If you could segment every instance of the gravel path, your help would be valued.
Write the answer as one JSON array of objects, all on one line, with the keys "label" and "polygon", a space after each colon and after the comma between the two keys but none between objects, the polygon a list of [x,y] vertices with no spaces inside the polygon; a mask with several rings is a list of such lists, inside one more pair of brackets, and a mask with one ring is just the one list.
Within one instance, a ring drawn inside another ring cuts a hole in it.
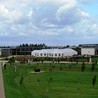
[{"label": "gravel path", "polygon": [[4,87],[3,81],[2,68],[0,64],[0,98],[5,98]]}]

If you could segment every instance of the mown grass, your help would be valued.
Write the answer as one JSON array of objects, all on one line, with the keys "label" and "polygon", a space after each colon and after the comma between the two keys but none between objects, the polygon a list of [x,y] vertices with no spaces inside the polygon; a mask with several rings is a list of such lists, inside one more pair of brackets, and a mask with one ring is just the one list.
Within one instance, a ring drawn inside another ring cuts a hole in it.
[{"label": "mown grass", "polygon": [[[92,83],[92,77],[96,74],[97,78],[98,76],[98,66],[97,64],[96,68],[94,72],[91,72],[91,65],[86,65],[86,68],[84,72],[81,72],[81,64],[77,64],[72,66],[70,70],[68,67],[68,64],[44,64],[40,63],[38,64],[30,64],[32,65],[24,64],[14,64],[10,65],[8,64],[6,69],[5,71],[3,67],[3,71],[5,88],[6,98],[98,98],[98,79],[96,82],[95,88],[93,88]],[[41,69],[41,71],[45,71],[42,73],[32,73],[35,67]],[[23,83],[21,85],[20,83],[21,77],[24,77]],[[15,68],[17,68],[16,73],[14,70],[14,65],[18,66]],[[50,78],[52,78],[51,81],[50,80],[49,82]]]}]

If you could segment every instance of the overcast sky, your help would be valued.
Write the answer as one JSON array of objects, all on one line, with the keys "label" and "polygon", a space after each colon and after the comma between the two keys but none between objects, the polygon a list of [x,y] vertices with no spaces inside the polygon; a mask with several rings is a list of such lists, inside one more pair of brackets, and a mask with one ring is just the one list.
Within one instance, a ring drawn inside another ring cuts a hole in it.
[{"label": "overcast sky", "polygon": [[87,43],[97,43],[98,45],[98,0],[0,0],[0,45],[18,45],[24,43],[44,43],[48,45],[75,45]]}]

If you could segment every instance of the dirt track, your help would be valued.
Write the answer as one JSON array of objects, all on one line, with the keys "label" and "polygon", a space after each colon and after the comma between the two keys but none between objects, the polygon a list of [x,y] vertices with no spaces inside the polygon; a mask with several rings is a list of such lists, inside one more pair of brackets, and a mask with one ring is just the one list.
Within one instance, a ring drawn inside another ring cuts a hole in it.
[{"label": "dirt track", "polygon": [[4,87],[3,81],[2,68],[0,64],[0,98],[5,98]]}]

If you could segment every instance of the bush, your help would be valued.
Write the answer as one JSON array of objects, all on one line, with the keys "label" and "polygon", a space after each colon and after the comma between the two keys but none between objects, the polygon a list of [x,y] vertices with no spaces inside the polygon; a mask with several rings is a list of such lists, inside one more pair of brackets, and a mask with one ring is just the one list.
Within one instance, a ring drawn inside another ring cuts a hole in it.
[{"label": "bush", "polygon": [[40,72],[40,69],[38,68],[36,69],[35,67],[34,71],[36,72]]}]

